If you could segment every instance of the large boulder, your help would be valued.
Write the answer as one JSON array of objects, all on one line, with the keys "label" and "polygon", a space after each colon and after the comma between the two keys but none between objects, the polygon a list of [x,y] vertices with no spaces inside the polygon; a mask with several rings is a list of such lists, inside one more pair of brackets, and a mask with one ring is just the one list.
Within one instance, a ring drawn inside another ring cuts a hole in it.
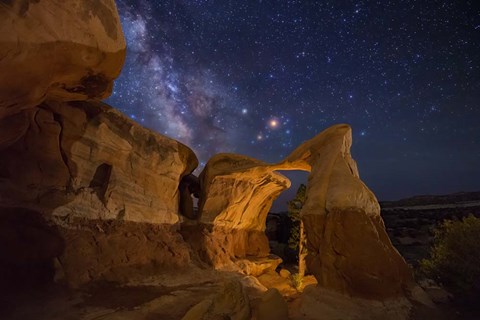
[{"label": "large boulder", "polygon": [[111,93],[113,81],[119,74],[124,62],[126,46],[119,18],[114,0],[12,0],[0,2],[0,118],[17,113],[19,110],[35,107],[46,99],[65,101],[106,98]]}]

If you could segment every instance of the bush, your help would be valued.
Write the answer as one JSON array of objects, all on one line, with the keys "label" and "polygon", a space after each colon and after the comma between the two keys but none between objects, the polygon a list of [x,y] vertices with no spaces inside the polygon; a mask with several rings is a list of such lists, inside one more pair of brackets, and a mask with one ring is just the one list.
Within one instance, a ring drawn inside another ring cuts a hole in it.
[{"label": "bush", "polygon": [[292,283],[295,288],[295,289],[300,290],[303,284],[303,275],[298,273],[296,273],[291,276]]},{"label": "bush", "polygon": [[422,260],[420,264],[420,270],[426,276],[437,281],[454,292],[464,292],[476,289],[480,282],[480,219],[471,215],[464,218],[460,221],[451,221],[447,220],[434,230],[434,242],[431,249],[430,258]]}]

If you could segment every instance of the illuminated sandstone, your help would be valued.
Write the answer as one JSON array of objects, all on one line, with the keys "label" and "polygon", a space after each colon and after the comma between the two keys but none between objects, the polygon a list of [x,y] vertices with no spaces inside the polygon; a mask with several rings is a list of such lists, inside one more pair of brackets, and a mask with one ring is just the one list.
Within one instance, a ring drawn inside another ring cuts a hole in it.
[{"label": "illuminated sandstone", "polygon": [[289,155],[285,161],[288,166],[310,168],[307,189],[307,197],[301,213],[305,226],[308,251],[307,262],[309,269],[315,276],[320,286],[351,295],[370,298],[383,298],[391,296],[402,295],[405,288],[412,283],[411,271],[388,237],[380,212],[380,207],[375,196],[360,179],[356,164],[349,153],[352,142],[351,129],[348,125],[337,125],[327,129],[312,139],[305,142]]},{"label": "illuminated sandstone", "polygon": [[[269,243],[264,231],[266,218],[272,203],[279,194],[290,186],[290,181],[282,175],[273,171],[271,165],[255,159],[244,156],[232,154],[217,154],[210,159],[200,176],[201,186],[199,209],[200,215],[198,224],[190,227],[183,227],[185,237],[207,262],[216,267],[223,267],[238,259],[238,263],[246,274],[251,274],[250,267],[245,269],[243,266],[252,264],[242,258],[268,257],[269,251]],[[265,259],[274,270],[280,261],[276,259]]]},{"label": "illuminated sandstone", "polygon": [[[310,172],[307,187],[307,197],[301,213],[307,236],[308,255],[307,260],[309,269],[315,276],[321,286],[347,294],[370,298],[383,298],[400,295],[412,280],[411,272],[405,261],[391,243],[386,233],[377,199],[364,183],[360,180],[356,164],[350,154],[351,140],[351,128],[347,125],[337,125],[327,129],[312,139],[303,143],[282,162],[270,165],[250,158],[237,155],[221,154],[211,159],[202,174],[203,194],[200,210],[202,223],[210,226],[215,239],[205,242],[206,246],[214,247],[220,245],[237,256],[248,255],[248,249],[238,254],[236,247],[249,247],[251,242],[245,234],[250,234],[255,231],[260,235],[264,231],[266,215],[273,201],[281,191],[290,185],[289,181],[274,170],[302,170]],[[237,230],[245,230],[239,236]],[[260,236],[257,243],[264,241]]]},{"label": "illuminated sandstone", "polygon": [[101,102],[51,102],[29,110],[31,114],[27,117],[28,128],[16,142],[7,146],[0,146],[0,169],[4,178],[0,180],[0,205],[27,207],[46,213],[53,218],[112,219],[160,224],[174,224],[179,222],[178,207],[179,198],[178,187],[181,177],[195,169],[199,162],[191,149],[176,141],[143,128],[116,110]]}]

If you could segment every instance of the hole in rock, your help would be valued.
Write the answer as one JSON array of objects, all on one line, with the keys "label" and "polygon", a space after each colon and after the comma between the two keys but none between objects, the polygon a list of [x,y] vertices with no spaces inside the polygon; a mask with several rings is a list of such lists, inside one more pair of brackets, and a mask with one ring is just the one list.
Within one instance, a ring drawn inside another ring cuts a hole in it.
[{"label": "hole in rock", "polygon": [[183,177],[180,182],[179,187],[179,195],[180,193],[179,202],[179,212],[184,216],[190,219],[198,219],[198,202],[201,191],[199,179],[198,177],[192,174],[188,174]]},{"label": "hole in rock", "polygon": [[98,166],[92,179],[89,186],[90,188],[94,189],[99,199],[103,202],[105,201],[105,194],[107,190],[111,175],[112,170],[112,166],[106,163],[102,163],[102,164]]},{"label": "hole in rock", "polygon": [[[283,259],[282,267],[287,269],[292,273],[298,273],[299,261],[300,227],[299,214],[305,198],[305,191],[309,173],[302,171],[280,171],[280,173],[286,176],[291,182],[291,187],[283,192],[279,196],[274,202],[267,217],[266,226],[266,234],[269,240],[270,250],[271,253],[278,256]],[[297,194],[301,185],[303,185],[303,193]]]}]

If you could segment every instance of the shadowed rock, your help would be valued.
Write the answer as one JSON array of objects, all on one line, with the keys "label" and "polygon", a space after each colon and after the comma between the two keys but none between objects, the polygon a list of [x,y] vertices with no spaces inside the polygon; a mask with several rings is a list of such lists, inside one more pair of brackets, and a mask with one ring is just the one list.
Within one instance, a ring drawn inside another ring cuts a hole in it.
[{"label": "shadowed rock", "polygon": [[192,195],[197,198],[199,198],[200,188],[199,178],[192,174],[188,174],[181,179],[179,186],[180,199],[179,206],[179,212],[184,216],[192,220],[197,218],[194,209],[194,205]]}]

